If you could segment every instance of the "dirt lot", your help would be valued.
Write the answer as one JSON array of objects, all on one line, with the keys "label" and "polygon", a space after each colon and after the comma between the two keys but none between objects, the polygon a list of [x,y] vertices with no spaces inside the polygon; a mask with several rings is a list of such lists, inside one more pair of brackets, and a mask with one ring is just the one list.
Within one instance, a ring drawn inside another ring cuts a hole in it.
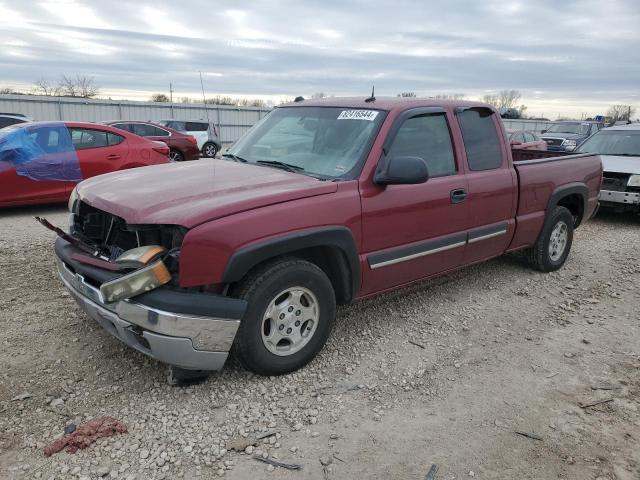
[{"label": "dirt lot", "polygon": [[[557,273],[534,273],[509,256],[440,279],[342,309],[327,348],[311,365],[297,373],[276,379],[253,376],[232,362],[202,385],[179,389],[165,384],[165,368],[122,345],[82,314],[56,278],[52,254],[52,236],[30,218],[41,213],[62,226],[68,221],[65,210],[59,207],[11,210],[0,215],[0,343],[0,478],[121,478],[125,479],[200,478],[348,479],[423,479],[433,463],[439,467],[436,479],[640,479],[640,218],[605,214],[578,230],[567,266]],[[67,423],[108,414],[128,425],[129,433],[115,435],[75,454],[59,453],[47,459],[42,448],[62,432]],[[251,458],[257,453],[282,462],[302,464],[301,472],[272,467]],[[516,430],[536,435],[538,439],[517,435]],[[586,404],[611,399],[598,405],[582,408]],[[276,433],[256,442],[255,436]]]}]

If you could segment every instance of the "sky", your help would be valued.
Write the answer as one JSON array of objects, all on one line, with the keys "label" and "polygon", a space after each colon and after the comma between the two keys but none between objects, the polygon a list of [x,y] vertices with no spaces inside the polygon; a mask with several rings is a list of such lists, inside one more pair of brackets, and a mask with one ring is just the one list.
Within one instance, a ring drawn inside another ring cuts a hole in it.
[{"label": "sky", "polygon": [[154,93],[169,93],[169,82],[173,85],[174,99],[186,96],[201,98],[199,71],[202,75],[207,96],[224,95],[279,101],[301,95],[308,97],[317,92],[338,96],[370,94],[373,84],[377,95],[394,95],[408,90],[420,96],[461,93],[474,100],[503,89],[519,89],[530,114],[549,117],[603,114],[611,104],[640,105],[640,0],[548,0],[526,1],[470,0],[428,1],[325,0],[318,2],[279,0],[267,1],[149,0],[0,0],[0,86],[27,88],[42,76],[56,82],[62,74],[94,76],[103,96],[121,99],[146,100]]}]

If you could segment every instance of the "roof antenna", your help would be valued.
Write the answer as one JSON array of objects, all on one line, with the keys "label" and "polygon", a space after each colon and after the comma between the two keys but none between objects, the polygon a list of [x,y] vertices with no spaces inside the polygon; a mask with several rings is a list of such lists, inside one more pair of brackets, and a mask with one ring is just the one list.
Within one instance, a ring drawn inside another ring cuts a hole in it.
[{"label": "roof antenna", "polygon": [[376,100],[375,93],[375,86],[373,86],[371,96],[365,99],[365,102],[370,103],[368,102],[373,102]]}]

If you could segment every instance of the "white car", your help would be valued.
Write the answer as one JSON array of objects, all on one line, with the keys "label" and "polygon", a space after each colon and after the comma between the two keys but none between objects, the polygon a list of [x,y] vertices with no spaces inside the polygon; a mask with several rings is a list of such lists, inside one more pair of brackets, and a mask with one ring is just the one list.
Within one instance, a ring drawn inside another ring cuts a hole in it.
[{"label": "white car", "polygon": [[193,136],[197,139],[199,149],[201,150],[202,156],[212,158],[221,150],[221,142],[217,130],[214,125],[204,120],[197,121],[189,120],[162,120],[156,123]]},{"label": "white car", "polygon": [[600,155],[603,165],[603,181],[600,194],[600,203],[602,207],[608,207],[621,211],[630,210],[640,213],[640,124],[617,125],[600,130],[582,143],[575,153],[596,153]]}]

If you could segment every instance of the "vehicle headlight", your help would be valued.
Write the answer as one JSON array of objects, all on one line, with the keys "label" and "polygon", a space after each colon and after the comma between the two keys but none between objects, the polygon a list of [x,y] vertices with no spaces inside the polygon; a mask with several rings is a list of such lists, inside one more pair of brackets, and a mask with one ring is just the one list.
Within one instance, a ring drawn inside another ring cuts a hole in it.
[{"label": "vehicle headlight", "polygon": [[154,289],[167,283],[171,280],[171,275],[167,269],[163,261],[160,259],[153,263],[114,280],[101,284],[100,291],[105,302],[110,303],[135,296]]},{"label": "vehicle headlight", "polygon": [[629,187],[640,187],[640,175],[631,175],[629,178],[627,185]]},{"label": "vehicle headlight", "polygon": [[562,144],[567,150],[572,150],[576,148],[577,142],[574,140],[564,140]]},{"label": "vehicle headlight", "polygon": [[75,187],[72,191],[68,201],[68,208],[69,212],[73,213],[74,211],[75,204],[78,199],[77,187]]}]

